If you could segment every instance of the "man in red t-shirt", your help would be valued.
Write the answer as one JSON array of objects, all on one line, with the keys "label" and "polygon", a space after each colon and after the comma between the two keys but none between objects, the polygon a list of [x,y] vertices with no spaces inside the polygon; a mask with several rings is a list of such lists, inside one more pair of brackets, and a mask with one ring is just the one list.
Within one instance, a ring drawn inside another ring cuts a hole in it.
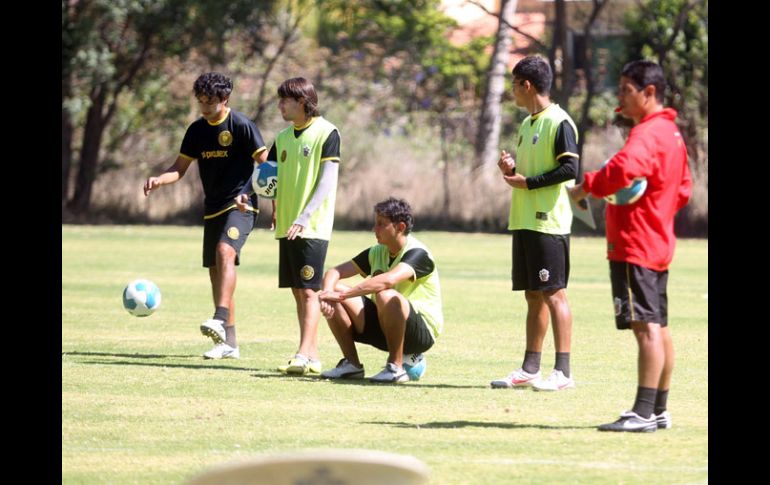
[{"label": "man in red t-shirt", "polygon": [[625,205],[608,205],[606,212],[607,248],[617,329],[633,329],[639,348],[639,369],[637,394],[632,410],[623,413],[617,421],[599,426],[600,431],[650,432],[671,427],[671,417],[666,409],[668,393],[674,362],[674,349],[667,323],[667,293],[668,267],[672,259],[675,245],[674,216],[689,200],[692,184],[684,141],[675,123],[676,111],[663,106],[665,81],[661,67],[650,61],[634,61],[625,65],[621,73],[618,96],[618,112],[635,123],[623,148],[598,171],[585,174],[584,182],[568,190],[576,203],[589,195],[605,197],[631,184],[636,177],[647,177],[647,190],[636,202]]}]

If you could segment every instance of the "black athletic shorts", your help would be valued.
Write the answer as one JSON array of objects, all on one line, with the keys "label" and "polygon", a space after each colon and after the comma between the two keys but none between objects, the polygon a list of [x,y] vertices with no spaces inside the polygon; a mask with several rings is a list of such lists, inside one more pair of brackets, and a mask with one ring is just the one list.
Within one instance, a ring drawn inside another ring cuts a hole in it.
[{"label": "black athletic shorts", "polygon": [[319,290],[322,284],[324,267],[329,241],[319,239],[304,239],[299,237],[292,240],[285,238],[279,239],[279,288],[298,288]]},{"label": "black athletic shorts", "polygon": [[204,220],[203,253],[202,255],[203,267],[212,267],[216,266],[216,247],[219,242],[224,242],[234,248],[236,252],[235,265],[239,265],[239,259],[240,251],[245,243],[254,225],[256,213],[252,211],[241,212],[235,208],[213,218]]},{"label": "black athletic shorts", "polygon": [[[403,354],[416,354],[424,352],[431,348],[434,343],[433,338],[427,325],[422,316],[417,313],[410,302],[410,312],[406,322]],[[364,307],[364,328],[362,333],[357,333],[354,326],[353,337],[355,341],[371,345],[383,351],[389,351],[386,340],[379,321],[376,304],[370,298],[362,296]]]},{"label": "black athletic shorts", "polygon": [[619,329],[630,329],[630,322],[657,323],[663,327],[667,326],[667,290],[668,270],[660,272],[627,262],[610,261],[610,274],[616,326]]},{"label": "black athletic shorts", "polygon": [[566,289],[569,276],[570,265],[569,254],[569,235],[552,235],[529,230],[514,230],[512,234],[512,291],[531,290],[538,291]]}]

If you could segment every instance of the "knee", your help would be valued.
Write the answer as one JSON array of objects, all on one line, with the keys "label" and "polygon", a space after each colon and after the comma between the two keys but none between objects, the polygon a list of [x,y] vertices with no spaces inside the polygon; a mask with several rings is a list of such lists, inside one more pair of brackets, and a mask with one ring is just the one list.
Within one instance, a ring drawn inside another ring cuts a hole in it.
[{"label": "knee", "polygon": [[563,288],[558,290],[550,291],[543,292],[543,301],[547,304],[549,308],[555,308],[566,304],[567,300],[566,297],[566,293]]},{"label": "knee", "polygon": [[382,308],[395,303],[400,303],[399,294],[396,290],[391,289],[387,289],[376,293],[375,298],[375,302],[378,308]]},{"label": "knee", "polygon": [[216,254],[217,260],[223,261],[234,260],[235,256],[235,249],[227,243],[223,242],[219,242],[216,247]]}]

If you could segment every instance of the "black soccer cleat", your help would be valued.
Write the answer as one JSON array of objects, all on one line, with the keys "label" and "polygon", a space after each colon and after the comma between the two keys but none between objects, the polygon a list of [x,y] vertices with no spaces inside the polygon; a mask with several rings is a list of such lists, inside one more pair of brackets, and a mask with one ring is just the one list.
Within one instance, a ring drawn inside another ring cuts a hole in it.
[{"label": "black soccer cleat", "polygon": [[658,427],[656,417],[653,413],[649,418],[644,418],[631,411],[626,411],[620,415],[620,418],[614,422],[605,424],[598,426],[598,431],[631,432],[652,432],[656,431]]}]

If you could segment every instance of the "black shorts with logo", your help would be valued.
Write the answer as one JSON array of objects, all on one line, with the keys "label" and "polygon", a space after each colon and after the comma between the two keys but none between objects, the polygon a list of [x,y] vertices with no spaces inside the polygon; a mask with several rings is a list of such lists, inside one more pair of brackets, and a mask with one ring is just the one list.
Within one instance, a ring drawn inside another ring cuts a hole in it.
[{"label": "black shorts with logo", "polygon": [[630,322],[657,323],[663,327],[667,326],[667,290],[668,270],[662,271],[657,271],[627,262],[610,261],[610,272],[616,327],[620,329],[630,329]]},{"label": "black shorts with logo", "polygon": [[279,239],[279,288],[298,288],[319,290],[322,284],[324,267],[329,241],[318,239],[304,239],[299,237],[292,240],[285,238]]},{"label": "black shorts with logo", "polygon": [[204,220],[203,252],[202,257],[203,263],[203,267],[212,267],[216,266],[216,247],[219,242],[224,242],[234,248],[236,252],[235,265],[239,265],[239,255],[242,248],[255,223],[256,213],[252,211],[241,212],[235,208],[227,212],[212,218]]},{"label": "black shorts with logo", "polygon": [[[417,313],[410,302],[410,312],[406,322],[403,354],[418,354],[426,351],[433,346],[434,340],[427,325],[422,316]],[[381,327],[378,316],[376,304],[370,298],[362,296],[364,307],[364,329],[362,333],[357,333],[354,328],[353,337],[354,341],[371,345],[383,351],[389,351],[386,339]]]},{"label": "black shorts with logo", "polygon": [[569,252],[569,235],[556,235],[527,230],[514,230],[512,234],[512,291],[527,290],[542,291],[566,288],[569,276],[570,265]]}]

